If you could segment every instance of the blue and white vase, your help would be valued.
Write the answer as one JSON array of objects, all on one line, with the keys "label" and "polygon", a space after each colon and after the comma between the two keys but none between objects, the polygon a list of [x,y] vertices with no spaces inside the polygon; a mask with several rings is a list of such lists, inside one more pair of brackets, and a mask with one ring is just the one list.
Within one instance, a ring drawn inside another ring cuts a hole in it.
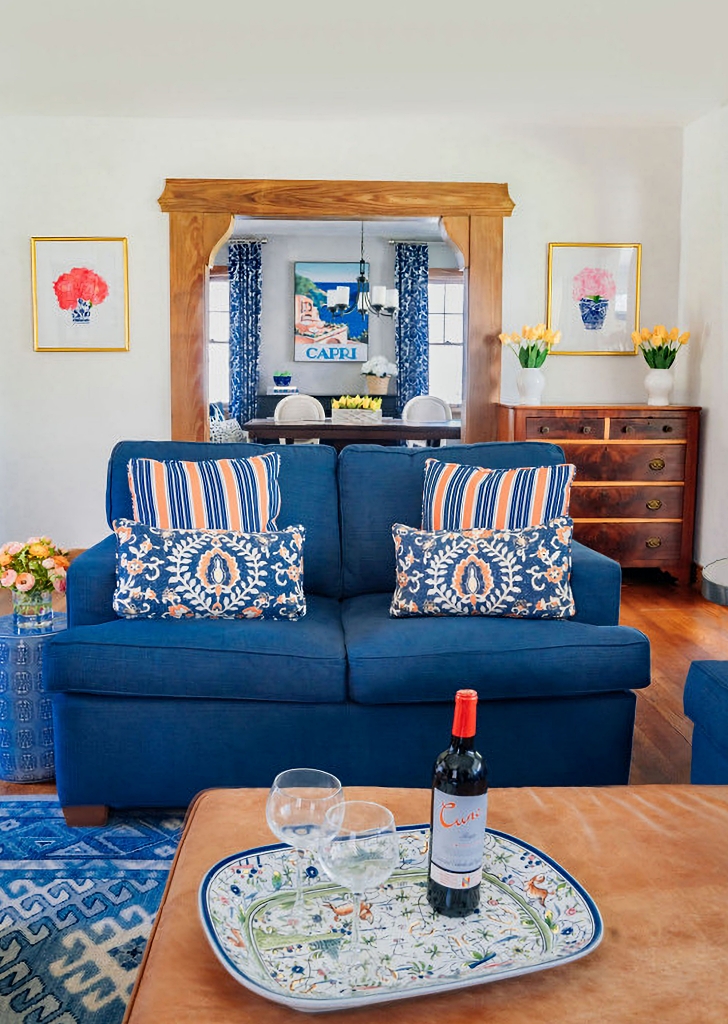
[{"label": "blue and white vase", "polygon": [[596,299],[585,297],[579,300],[579,305],[582,321],[586,330],[598,330],[603,327],[609,304],[609,299]]},{"label": "blue and white vase", "polygon": [[85,324],[90,322],[92,305],[90,301],[79,298],[75,307],[71,312],[72,323]]}]

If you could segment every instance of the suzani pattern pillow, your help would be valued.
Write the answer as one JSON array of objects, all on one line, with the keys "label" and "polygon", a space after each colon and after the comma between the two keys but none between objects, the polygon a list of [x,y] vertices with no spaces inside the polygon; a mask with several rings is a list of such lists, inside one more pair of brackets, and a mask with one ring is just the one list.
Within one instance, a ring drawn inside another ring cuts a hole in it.
[{"label": "suzani pattern pillow", "polygon": [[113,609],[123,618],[215,618],[298,619],[306,613],[303,586],[303,551],[305,531],[303,526],[293,526],[279,532],[245,533],[203,530],[163,529],[121,519],[113,524],[117,539],[116,560],[116,586],[113,597]]},{"label": "suzani pattern pillow", "polygon": [[250,458],[190,461],[174,460],[161,461],[145,458],[130,459],[127,467],[134,519],[138,522],[166,529],[208,529],[255,533],[276,529],[281,503],[279,481],[280,457],[275,451]]},{"label": "suzani pattern pillow", "polygon": [[428,530],[515,529],[542,524],[568,514],[571,486],[575,472],[575,465],[565,463],[551,466],[496,469],[469,466],[429,459],[425,463],[422,516],[422,528]]},{"label": "suzani pattern pillow", "polygon": [[389,613],[394,617],[429,616],[498,616],[528,618],[568,618],[576,613],[570,585],[571,563],[572,520],[562,516],[543,525],[517,530],[424,531],[400,524],[393,526],[396,562],[396,585]]}]

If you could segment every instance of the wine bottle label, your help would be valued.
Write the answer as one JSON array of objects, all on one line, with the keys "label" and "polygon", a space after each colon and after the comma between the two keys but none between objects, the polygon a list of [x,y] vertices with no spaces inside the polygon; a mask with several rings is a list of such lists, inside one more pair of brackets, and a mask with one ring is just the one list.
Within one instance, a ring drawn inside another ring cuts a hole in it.
[{"label": "wine bottle label", "polygon": [[466,889],[478,885],[482,877],[482,866],[487,810],[487,793],[474,796],[456,796],[434,790],[430,876],[433,880],[449,888]]}]

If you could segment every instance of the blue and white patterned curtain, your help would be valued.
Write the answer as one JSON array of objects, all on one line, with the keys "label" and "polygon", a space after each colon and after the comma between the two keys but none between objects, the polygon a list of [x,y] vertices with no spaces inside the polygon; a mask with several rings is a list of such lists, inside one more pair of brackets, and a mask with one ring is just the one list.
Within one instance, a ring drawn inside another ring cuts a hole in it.
[{"label": "blue and white patterned curtain", "polygon": [[255,241],[230,241],[228,248],[228,258],[230,297],[230,415],[242,424],[256,416],[258,395],[260,336],[262,243]]},{"label": "blue and white patterned curtain", "polygon": [[428,310],[428,271],[429,263],[428,246],[424,244],[400,243],[395,246],[395,285],[399,294],[399,309],[395,329],[395,351],[398,370],[397,383],[397,411],[399,415],[408,400],[415,396],[427,394],[429,387]]}]

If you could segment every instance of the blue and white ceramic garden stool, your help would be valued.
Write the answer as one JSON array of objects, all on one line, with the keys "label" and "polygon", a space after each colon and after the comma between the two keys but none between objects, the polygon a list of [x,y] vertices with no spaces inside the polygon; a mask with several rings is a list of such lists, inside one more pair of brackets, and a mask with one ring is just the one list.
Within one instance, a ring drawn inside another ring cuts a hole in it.
[{"label": "blue and white ceramic garden stool", "polygon": [[50,632],[34,635],[19,635],[15,632],[12,614],[0,618],[0,779],[9,782],[36,782],[54,779],[54,755],[51,699],[43,688],[42,675],[43,650],[48,637],[66,628],[66,614],[55,614]]}]

